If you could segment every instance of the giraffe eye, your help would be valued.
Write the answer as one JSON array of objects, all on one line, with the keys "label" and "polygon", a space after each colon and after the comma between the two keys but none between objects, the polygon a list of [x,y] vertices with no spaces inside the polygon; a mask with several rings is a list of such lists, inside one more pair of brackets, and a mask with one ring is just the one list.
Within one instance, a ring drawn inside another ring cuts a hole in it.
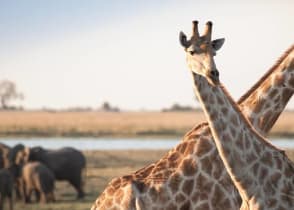
[{"label": "giraffe eye", "polygon": [[190,55],[194,55],[195,53],[195,51],[189,51]]},{"label": "giraffe eye", "polygon": [[202,50],[206,50],[208,44],[207,43],[203,43],[205,44],[200,45],[200,49]]}]

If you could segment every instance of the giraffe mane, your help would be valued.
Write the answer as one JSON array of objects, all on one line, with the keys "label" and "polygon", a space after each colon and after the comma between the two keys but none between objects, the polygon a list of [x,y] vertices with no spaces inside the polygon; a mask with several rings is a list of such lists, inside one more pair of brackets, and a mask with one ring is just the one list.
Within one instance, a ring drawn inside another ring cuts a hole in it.
[{"label": "giraffe mane", "polygon": [[[236,111],[242,116],[246,125],[251,128],[253,133],[258,137],[260,138],[260,140],[270,147],[282,153],[286,156],[285,153],[285,151],[277,147],[272,144],[263,136],[257,131],[256,130],[252,125],[247,117],[245,117],[243,113],[237,103],[235,102],[230,94],[223,85],[221,82],[219,86],[221,88],[228,97],[228,98],[231,102],[232,106],[235,110]],[[294,45],[290,48],[293,49],[294,49]]]},{"label": "giraffe mane", "polygon": [[237,102],[239,104],[240,104],[245,101],[247,97],[248,98],[251,93],[255,91],[266,78],[273,72],[294,49],[294,44],[289,48],[284,52],[284,53],[276,62],[261,78],[257,83],[256,83],[242,96],[240,98]]},{"label": "giraffe mane", "polygon": [[187,139],[190,139],[191,135],[194,135],[192,134],[198,131],[198,130],[204,127],[208,126],[208,122],[204,121],[205,122],[202,122],[196,125],[185,134],[183,138],[183,141]]}]

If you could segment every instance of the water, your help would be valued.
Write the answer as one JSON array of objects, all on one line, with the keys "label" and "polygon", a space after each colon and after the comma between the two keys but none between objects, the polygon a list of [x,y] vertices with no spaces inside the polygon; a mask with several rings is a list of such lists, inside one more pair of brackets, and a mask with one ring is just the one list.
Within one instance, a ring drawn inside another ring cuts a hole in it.
[{"label": "water", "polygon": [[[146,149],[150,150],[159,149],[170,149],[175,146],[180,142],[180,138],[171,138],[167,139],[159,138],[114,138],[66,138],[60,137],[62,138],[0,138],[0,142],[8,145],[13,146],[18,143],[21,143],[27,146],[31,147],[36,146],[40,146],[51,149],[56,149],[62,147],[68,146],[73,147],[80,150],[123,150],[130,149],[134,150],[139,149]],[[271,142],[276,146],[280,148],[287,149],[294,149],[294,139],[284,138],[277,138],[275,139],[271,139]]]}]

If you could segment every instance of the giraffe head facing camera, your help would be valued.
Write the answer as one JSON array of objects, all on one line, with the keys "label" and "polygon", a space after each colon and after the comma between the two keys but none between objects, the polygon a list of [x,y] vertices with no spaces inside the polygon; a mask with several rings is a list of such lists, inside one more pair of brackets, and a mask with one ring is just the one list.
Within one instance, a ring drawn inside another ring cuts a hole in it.
[{"label": "giraffe head facing camera", "polygon": [[[180,44],[184,47],[187,54],[187,62],[190,69],[193,69],[192,72],[206,77],[211,85],[215,85],[219,83],[219,73],[216,67],[214,60],[214,56],[216,55],[216,51],[220,49],[224,43],[225,39],[224,38],[218,39],[211,41],[212,23],[210,21],[206,23],[204,34],[200,37],[198,30],[198,21],[193,21],[193,33],[189,41],[186,36],[183,32],[180,32]],[[194,71],[197,70],[197,72]]]}]

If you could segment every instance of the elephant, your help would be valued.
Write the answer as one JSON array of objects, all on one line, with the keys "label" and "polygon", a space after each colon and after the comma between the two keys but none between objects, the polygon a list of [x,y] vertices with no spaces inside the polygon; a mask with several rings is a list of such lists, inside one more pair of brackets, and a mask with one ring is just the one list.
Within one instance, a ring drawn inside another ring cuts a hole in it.
[{"label": "elephant", "polygon": [[13,173],[10,169],[6,168],[2,168],[1,170],[0,168],[0,210],[3,210],[4,206],[4,201],[7,197],[8,198],[10,210],[13,210],[13,193],[14,181],[14,177]]},{"label": "elephant", "polygon": [[0,143],[0,169],[3,168],[7,168],[9,165],[9,160],[8,156],[11,150],[12,149],[8,146],[2,143]]},{"label": "elephant", "polygon": [[39,202],[46,203],[51,201],[55,201],[54,194],[54,185],[55,177],[53,172],[47,167],[43,164],[37,161],[33,161],[35,162],[29,162],[23,165],[20,179],[20,183],[22,190],[23,195],[25,203],[30,203],[31,201],[31,195],[34,190],[36,194],[36,200]]},{"label": "elephant", "polygon": [[47,150],[41,147],[34,147],[27,149],[27,156],[29,161],[40,161],[50,169],[54,173],[56,180],[66,180],[74,187],[78,194],[77,197],[79,199],[84,197],[83,184],[83,173],[85,170],[86,164],[86,160],[84,155],[79,151],[75,149],[70,147],[66,147],[56,150]]},{"label": "elephant", "polygon": [[26,147],[22,144],[17,144],[11,148],[7,156],[8,158],[8,165],[12,165],[16,164],[17,165],[21,165],[26,162],[28,162],[28,152],[26,151]]},{"label": "elephant", "polygon": [[22,199],[19,180],[20,172],[21,168],[26,161],[27,163],[28,158],[27,153],[23,144],[16,144],[16,145],[10,148],[6,155],[6,160],[5,158],[6,164],[5,168],[6,167],[10,168],[14,168],[14,183],[15,181],[14,185],[16,198],[17,200],[21,200]]}]

